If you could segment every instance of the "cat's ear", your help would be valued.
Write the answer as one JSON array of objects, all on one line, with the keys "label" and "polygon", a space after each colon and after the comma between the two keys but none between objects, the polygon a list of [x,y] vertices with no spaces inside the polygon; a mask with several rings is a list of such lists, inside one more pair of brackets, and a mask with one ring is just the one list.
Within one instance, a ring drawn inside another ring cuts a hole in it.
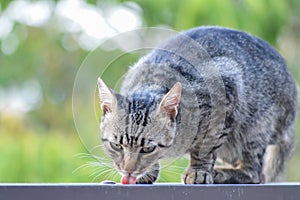
[{"label": "cat's ear", "polygon": [[109,87],[107,86],[101,78],[98,78],[98,85],[99,95],[101,106],[101,107],[103,114],[109,113],[112,112],[115,107],[116,107],[117,101],[116,97]]},{"label": "cat's ear", "polygon": [[181,95],[181,85],[178,81],[163,98],[159,106],[159,110],[164,113],[168,115],[167,116],[174,120],[177,115],[178,111],[178,106],[180,101]]}]

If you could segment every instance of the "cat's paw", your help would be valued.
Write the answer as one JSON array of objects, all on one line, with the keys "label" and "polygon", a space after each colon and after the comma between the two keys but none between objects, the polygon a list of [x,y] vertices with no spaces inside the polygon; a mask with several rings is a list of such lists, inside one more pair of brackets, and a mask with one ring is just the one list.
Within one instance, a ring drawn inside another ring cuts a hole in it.
[{"label": "cat's paw", "polygon": [[263,174],[262,173],[260,174],[256,171],[245,170],[241,169],[234,169],[228,168],[230,169],[224,168],[215,168],[214,171],[214,183],[223,184],[221,183],[232,184],[242,184],[240,183],[249,184],[256,184],[263,183],[265,182],[265,178]]},{"label": "cat's paw", "polygon": [[157,174],[153,174],[153,173],[151,174],[146,174],[140,177],[138,177],[137,181],[136,179],[136,184],[152,184],[156,181],[158,177],[158,172]]},{"label": "cat's paw", "polygon": [[196,168],[188,168],[184,176],[183,175],[183,180],[185,184],[212,184],[214,182],[212,174],[206,171]]},{"label": "cat's paw", "polygon": [[154,181],[151,180],[144,177],[141,177],[137,179],[136,184],[153,184]]}]

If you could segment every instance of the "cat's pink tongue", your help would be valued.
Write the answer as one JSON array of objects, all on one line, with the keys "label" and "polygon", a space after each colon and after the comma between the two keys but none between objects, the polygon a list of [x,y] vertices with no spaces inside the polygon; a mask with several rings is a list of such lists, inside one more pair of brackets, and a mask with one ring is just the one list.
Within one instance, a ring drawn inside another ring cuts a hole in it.
[{"label": "cat's pink tongue", "polygon": [[132,176],[123,176],[121,179],[121,183],[124,184],[136,184],[136,177]]}]

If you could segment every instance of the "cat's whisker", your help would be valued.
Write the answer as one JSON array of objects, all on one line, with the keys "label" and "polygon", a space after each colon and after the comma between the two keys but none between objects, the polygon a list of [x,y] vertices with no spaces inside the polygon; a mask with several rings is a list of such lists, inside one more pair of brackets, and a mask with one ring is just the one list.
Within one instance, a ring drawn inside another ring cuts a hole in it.
[{"label": "cat's whisker", "polygon": [[109,158],[106,158],[108,157],[101,155],[102,156],[98,156],[94,154],[90,154],[90,157],[97,160],[103,160],[104,159],[109,160]]},{"label": "cat's whisker", "polygon": [[94,158],[92,157],[94,156],[89,153],[80,153],[73,155],[73,157],[86,158]]},{"label": "cat's whisker", "polygon": [[94,146],[91,150],[91,152],[93,152],[98,149],[101,148],[103,148],[103,144],[101,144]]},{"label": "cat's whisker", "polygon": [[112,168],[112,169],[109,173],[108,172],[106,176],[104,176],[104,180],[105,180],[109,179],[114,180],[114,177],[117,172],[116,170]]},{"label": "cat's whisker", "polygon": [[116,175],[118,175],[118,171],[116,169],[112,168],[112,170],[103,177],[103,180],[116,180]]},{"label": "cat's whisker", "polygon": [[102,156],[102,157],[94,155],[95,154],[87,153],[77,153],[79,154],[75,154],[74,157],[78,157],[83,159],[86,158],[87,158],[95,160],[107,161],[111,160],[109,158],[105,157]]},{"label": "cat's whisker", "polygon": [[110,168],[112,169],[108,169],[103,171],[95,176],[92,181],[96,181],[94,180],[96,179],[104,174],[109,173],[113,170],[115,169]]},{"label": "cat's whisker", "polygon": [[79,153],[73,156],[78,157],[80,157],[79,158],[95,160],[96,161],[90,161],[78,167],[71,172],[74,173],[75,173],[82,169],[91,168],[97,167],[97,169],[100,165],[100,167],[104,166],[108,168],[113,168],[112,162],[107,159],[104,159],[96,156],[90,153]]},{"label": "cat's whisker", "polygon": [[94,168],[89,176],[92,177],[90,176],[94,176],[94,175],[106,170],[108,169],[106,168],[102,167],[104,168],[97,167],[95,168]]},{"label": "cat's whisker", "polygon": [[89,154],[91,155],[85,157],[89,158],[93,159],[92,160],[104,162],[111,162],[113,161],[109,158],[105,156],[100,156],[102,157],[98,156],[97,156],[93,154]]},{"label": "cat's whisker", "polygon": [[95,160],[97,161],[94,163],[98,163],[97,162],[101,164],[102,163],[112,163],[112,160],[108,158],[104,157],[94,157],[94,161]]},{"label": "cat's whisker", "polygon": [[96,168],[96,170],[95,168],[89,176],[91,176],[89,177],[96,175],[104,173],[106,173],[111,170],[113,169],[111,168]]},{"label": "cat's whisker", "polygon": [[90,162],[90,166],[97,167],[103,167],[112,168],[113,166],[114,165],[110,162],[103,162],[98,161],[94,162]]},{"label": "cat's whisker", "polygon": [[90,161],[85,164],[82,165],[76,168],[73,172],[74,173],[83,168],[89,168],[89,167],[98,169],[107,168],[113,168],[113,166],[112,161],[105,158],[101,158],[91,154],[85,153],[81,153],[76,155],[79,156],[82,158],[89,158],[94,160],[96,161]]},{"label": "cat's whisker", "polygon": [[91,150],[94,150],[100,147],[103,147],[103,144],[97,144],[99,145],[95,145]]},{"label": "cat's whisker", "polygon": [[117,170],[114,170],[114,173],[112,177],[113,180],[116,180],[118,176],[121,176]]},{"label": "cat's whisker", "polygon": [[81,169],[84,169],[89,167],[90,166],[87,162],[87,164],[84,164],[78,167],[72,171],[72,175],[73,174],[77,172]]}]

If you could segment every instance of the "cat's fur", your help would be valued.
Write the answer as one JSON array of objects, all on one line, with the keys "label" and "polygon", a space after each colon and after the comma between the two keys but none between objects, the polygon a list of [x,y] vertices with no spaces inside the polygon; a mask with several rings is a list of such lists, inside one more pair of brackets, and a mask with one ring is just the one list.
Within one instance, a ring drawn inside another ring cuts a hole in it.
[{"label": "cat's fur", "polygon": [[[295,121],[297,106],[297,96],[296,87],[292,77],[287,68],[284,59],[271,46],[262,40],[243,32],[220,27],[199,27],[182,33],[172,38],[144,57],[127,72],[119,95],[108,88],[100,78],[98,83],[101,106],[103,113],[101,124],[101,140],[119,172],[124,175],[137,177],[137,183],[150,183],[155,182],[159,174],[159,160],[163,158],[181,156],[186,153],[190,153],[190,163],[183,177],[183,182],[189,184],[212,183],[262,183],[276,180],[279,174],[283,171],[284,165],[292,152],[294,140],[293,125]],[[227,168],[219,168],[214,165],[217,157],[232,166]]]}]

